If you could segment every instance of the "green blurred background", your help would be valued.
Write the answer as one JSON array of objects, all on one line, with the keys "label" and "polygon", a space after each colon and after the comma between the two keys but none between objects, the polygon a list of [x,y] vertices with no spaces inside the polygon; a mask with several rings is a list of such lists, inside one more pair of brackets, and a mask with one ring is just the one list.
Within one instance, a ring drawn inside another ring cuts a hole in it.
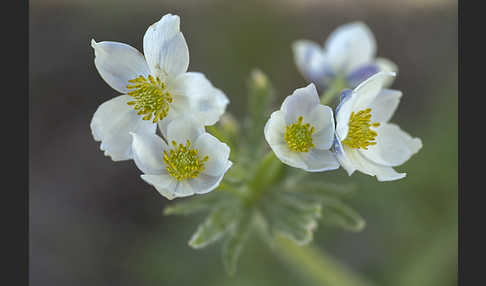
[{"label": "green blurred background", "polygon": [[457,285],[458,199],[458,121],[457,117],[458,73],[457,2],[445,0],[299,1],[190,1],[186,0],[158,1],[88,1],[30,0],[29,47],[30,81],[30,196],[30,244],[29,285],[315,285],[290,264],[279,259],[267,246],[252,238],[242,255],[235,278],[224,273],[219,243],[200,251],[192,249],[186,244],[203,216],[182,217],[162,216],[162,210],[169,202],[139,178],[139,171],[131,161],[114,163],[99,150],[99,144],[92,139],[89,123],[98,105],[117,95],[100,77],[94,66],[90,38],[123,42],[142,50],[143,33],[166,12],[181,15],[181,28],[188,43],[191,58],[189,70],[202,72],[231,99],[228,111],[240,118],[245,114],[246,84],[250,71],[257,66],[267,74],[277,91],[276,107],[296,88],[307,85],[294,66],[290,45],[296,39],[303,38],[322,43],[337,26],[357,20],[366,22],[374,32],[378,45],[377,56],[389,58],[399,66],[399,74],[392,88],[404,91],[401,103],[392,121],[423,141],[423,149],[397,170],[409,173],[405,179],[396,182],[378,183],[375,178],[356,173],[349,178],[343,169],[320,174],[324,180],[335,182],[350,180],[359,184],[359,192],[347,201],[367,220],[367,227],[358,234],[320,225],[314,236],[314,243],[352,271],[381,286],[442,286]]}]

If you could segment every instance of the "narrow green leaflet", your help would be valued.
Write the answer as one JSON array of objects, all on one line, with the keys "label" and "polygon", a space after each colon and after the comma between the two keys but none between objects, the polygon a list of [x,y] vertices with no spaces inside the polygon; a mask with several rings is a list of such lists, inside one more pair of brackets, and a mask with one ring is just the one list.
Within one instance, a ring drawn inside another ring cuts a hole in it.
[{"label": "narrow green leaflet", "polygon": [[246,241],[251,231],[252,215],[246,214],[236,223],[234,227],[228,235],[223,245],[222,252],[223,263],[227,272],[232,276],[236,271],[237,262]]},{"label": "narrow green leaflet", "polygon": [[357,232],[362,230],[365,227],[366,223],[365,221],[358,213],[348,206],[337,200],[323,200],[322,205],[322,214],[321,221],[327,224],[332,225],[339,226],[347,230],[353,231]]},{"label": "narrow green leaflet", "polygon": [[224,199],[228,199],[226,194],[216,191],[203,196],[198,196],[190,198],[185,199],[179,202],[171,204],[164,209],[164,215],[187,215],[201,212],[208,211],[212,209],[225,203],[229,203]]},{"label": "narrow green leaflet", "polygon": [[306,244],[313,240],[313,232],[317,226],[317,220],[320,216],[321,207],[319,202],[314,202],[309,200],[303,199],[298,196],[288,196],[283,192],[275,191],[272,195],[265,198],[265,202],[261,209],[264,216],[274,235],[280,233],[290,238],[300,245]]},{"label": "narrow green leaflet", "polygon": [[234,223],[240,212],[240,209],[232,205],[219,208],[215,210],[208,216],[204,222],[200,224],[198,228],[191,238],[189,242],[190,246],[197,249],[202,248],[220,239],[231,226]]}]

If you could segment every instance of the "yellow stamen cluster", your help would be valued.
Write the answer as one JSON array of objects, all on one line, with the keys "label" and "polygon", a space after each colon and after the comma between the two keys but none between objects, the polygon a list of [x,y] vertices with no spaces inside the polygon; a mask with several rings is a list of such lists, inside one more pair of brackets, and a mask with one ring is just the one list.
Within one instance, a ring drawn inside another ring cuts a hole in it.
[{"label": "yellow stamen cluster", "polygon": [[173,148],[167,153],[164,149],[163,156],[163,160],[166,165],[166,169],[170,175],[180,181],[184,179],[191,178],[196,178],[199,174],[204,168],[204,162],[208,161],[209,157],[205,156],[200,162],[197,149],[190,149],[190,142],[191,141],[187,140],[186,145],[180,144],[178,145],[176,141],[172,141]]},{"label": "yellow stamen cluster", "polygon": [[314,147],[312,140],[312,135],[314,131],[314,127],[311,127],[309,123],[302,125],[303,117],[299,116],[297,122],[290,125],[286,127],[286,131],[284,137],[284,138],[287,143],[289,148],[294,151],[299,152],[307,152]]},{"label": "yellow stamen cluster", "polygon": [[134,106],[134,109],[138,111],[137,115],[146,115],[141,119],[146,120],[151,120],[153,117],[153,123],[163,119],[169,113],[169,103],[173,102],[170,93],[166,90],[166,86],[157,76],[154,80],[153,76],[149,75],[147,80],[143,75],[128,81],[132,84],[127,85],[127,89],[132,89],[127,93],[136,100],[126,103],[129,105]]},{"label": "yellow stamen cluster", "polygon": [[352,112],[349,121],[349,128],[348,133],[346,139],[341,142],[351,148],[362,148],[368,151],[368,146],[372,145],[376,145],[375,138],[378,135],[376,131],[370,129],[370,127],[378,127],[380,124],[376,122],[374,123],[370,123],[371,115],[371,109],[369,108],[365,110],[362,110],[357,113]]}]

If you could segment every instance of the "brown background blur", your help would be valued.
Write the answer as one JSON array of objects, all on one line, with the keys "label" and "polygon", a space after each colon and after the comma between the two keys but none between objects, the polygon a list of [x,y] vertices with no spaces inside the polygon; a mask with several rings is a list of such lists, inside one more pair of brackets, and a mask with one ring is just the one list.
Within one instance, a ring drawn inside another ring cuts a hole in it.
[{"label": "brown background blur", "polygon": [[444,0],[302,1],[127,1],[74,1],[30,0],[29,48],[31,117],[30,122],[30,245],[29,277],[31,285],[313,285],[292,269],[275,258],[266,246],[253,239],[242,255],[237,275],[231,279],[225,274],[220,257],[219,244],[203,250],[193,250],[187,246],[188,239],[203,217],[164,217],[161,212],[168,201],[138,177],[140,173],[132,161],[114,163],[99,150],[99,143],[92,139],[89,123],[98,105],[118,94],[100,78],[94,66],[91,39],[125,42],[142,51],[142,38],[148,26],[168,12],[181,16],[181,28],[188,43],[191,58],[189,70],[204,72],[215,86],[223,90],[231,100],[227,110],[240,118],[245,114],[246,81],[252,68],[258,67],[268,75],[277,91],[277,105],[296,88],[307,85],[295,68],[290,44],[300,37],[322,43],[335,28],[348,22],[360,20],[369,25],[377,40],[377,55],[390,59],[399,66],[399,74],[392,88],[404,91],[401,103],[392,121],[413,135],[423,139],[424,148],[397,170],[408,172],[407,179],[392,183],[379,183],[373,178],[358,173],[349,178],[342,169],[325,175],[330,181],[351,180],[360,183],[360,192],[348,202],[367,219],[367,228],[361,233],[351,233],[320,225],[315,235],[315,243],[332,254],[355,271],[380,285],[406,286],[445,286],[457,284],[457,43],[457,2]]}]

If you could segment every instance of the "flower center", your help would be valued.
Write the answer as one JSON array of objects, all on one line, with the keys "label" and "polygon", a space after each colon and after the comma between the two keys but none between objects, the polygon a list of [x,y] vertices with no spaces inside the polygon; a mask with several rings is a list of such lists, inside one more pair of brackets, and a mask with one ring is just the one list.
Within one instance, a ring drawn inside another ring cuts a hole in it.
[{"label": "flower center", "polygon": [[169,113],[169,105],[172,101],[172,98],[170,94],[166,89],[166,85],[157,76],[154,80],[153,76],[149,75],[147,80],[143,75],[129,81],[130,84],[126,87],[131,90],[127,93],[136,100],[126,103],[132,106],[138,111],[137,115],[146,115],[141,119],[145,120],[149,120],[153,118],[153,123],[163,119]]},{"label": "flower center", "polygon": [[196,178],[199,174],[204,168],[204,162],[208,161],[208,156],[205,156],[200,162],[197,149],[190,149],[190,141],[186,140],[186,145],[180,144],[178,145],[176,141],[172,141],[173,148],[167,153],[165,149],[163,152],[163,160],[166,165],[167,170],[170,175],[180,181],[184,179],[191,178]]},{"label": "flower center", "polygon": [[299,115],[297,122],[290,125],[286,127],[286,131],[284,137],[284,138],[288,145],[291,150],[298,152],[307,152],[314,147],[311,136],[314,131],[314,127],[311,127],[309,123],[302,125],[303,117]]},{"label": "flower center", "polygon": [[378,127],[381,123],[370,123],[371,115],[371,109],[369,108],[365,110],[362,110],[357,113],[352,112],[349,121],[349,128],[347,137],[341,142],[351,148],[362,148],[368,150],[368,146],[372,145],[376,145],[375,138],[378,135],[376,131],[370,129],[370,127]]}]

